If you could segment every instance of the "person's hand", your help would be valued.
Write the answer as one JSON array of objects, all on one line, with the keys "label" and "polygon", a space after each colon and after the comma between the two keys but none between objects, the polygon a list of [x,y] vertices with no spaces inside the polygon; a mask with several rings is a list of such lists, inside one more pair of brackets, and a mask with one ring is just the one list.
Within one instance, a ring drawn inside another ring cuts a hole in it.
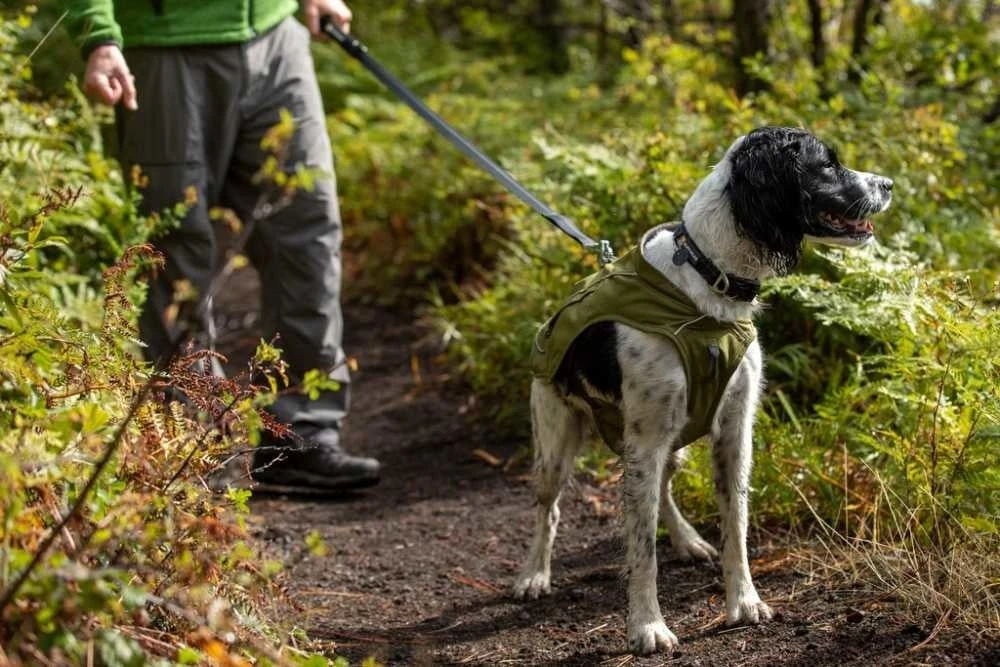
[{"label": "person's hand", "polygon": [[346,34],[350,32],[350,26],[352,18],[352,12],[342,0],[302,0],[301,4],[305,21],[311,35],[316,38],[325,36],[320,27],[320,19],[324,16],[331,16],[339,29]]},{"label": "person's hand", "polygon": [[97,47],[89,55],[84,76],[83,87],[84,92],[93,99],[113,106],[121,102],[125,108],[133,111],[137,109],[137,98],[132,75],[121,51],[117,45],[110,44]]}]

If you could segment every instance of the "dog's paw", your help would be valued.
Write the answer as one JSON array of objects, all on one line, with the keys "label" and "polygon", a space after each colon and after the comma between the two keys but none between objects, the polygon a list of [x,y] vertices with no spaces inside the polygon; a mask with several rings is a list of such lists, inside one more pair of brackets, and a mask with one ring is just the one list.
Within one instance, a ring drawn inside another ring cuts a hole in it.
[{"label": "dog's paw", "polygon": [[530,572],[532,573],[522,574],[515,582],[512,593],[515,599],[524,600],[534,600],[539,598],[540,596],[549,594],[551,589],[550,580],[550,575],[543,572]]},{"label": "dog's paw", "polygon": [[678,645],[678,641],[675,635],[668,629],[663,620],[652,622],[630,625],[628,631],[628,647],[631,652],[638,655],[648,655],[658,651],[670,651]]},{"label": "dog's paw", "polygon": [[675,538],[677,539],[672,538],[672,545],[674,553],[680,560],[697,561],[712,561],[718,558],[718,552],[713,546],[695,533],[693,535]]},{"label": "dog's paw", "polygon": [[753,596],[748,596],[729,607],[727,611],[727,625],[733,626],[744,625],[755,625],[765,621],[770,620],[773,616],[773,612],[767,604],[760,600],[755,593]]}]

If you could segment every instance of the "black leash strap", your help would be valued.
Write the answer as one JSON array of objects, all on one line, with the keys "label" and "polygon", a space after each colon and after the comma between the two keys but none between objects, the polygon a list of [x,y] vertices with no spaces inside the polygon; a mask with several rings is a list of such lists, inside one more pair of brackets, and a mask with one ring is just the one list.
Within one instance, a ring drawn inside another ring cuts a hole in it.
[{"label": "black leash strap", "polygon": [[333,39],[351,56],[357,60],[382,83],[457,148],[497,180],[513,194],[556,227],[588,249],[597,253],[602,264],[614,261],[614,255],[609,242],[605,240],[596,241],[579,230],[569,218],[553,210],[528,191],[507,172],[433,111],[419,98],[368,54],[368,48],[358,40],[345,34],[337,28],[331,16],[323,16],[321,20],[321,30]]}]

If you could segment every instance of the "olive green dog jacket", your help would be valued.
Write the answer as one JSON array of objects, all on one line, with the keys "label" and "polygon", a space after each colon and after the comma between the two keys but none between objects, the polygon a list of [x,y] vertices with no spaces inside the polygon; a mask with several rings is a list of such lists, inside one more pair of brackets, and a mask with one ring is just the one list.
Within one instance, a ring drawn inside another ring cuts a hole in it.
[{"label": "olive green dog jacket", "polygon": [[[663,336],[673,343],[682,359],[688,387],[688,421],[681,435],[683,446],[709,433],[712,420],[726,386],[757,333],[752,321],[722,322],[701,314],[690,299],[644,259],[638,248],[633,248],[629,253],[578,283],[572,294],[536,334],[531,360],[534,376],[552,381],[568,348],[576,337],[591,325],[604,321],[618,322],[650,334]],[[597,428],[603,440],[615,451],[619,451],[623,436],[623,417],[617,405],[590,399]]]}]

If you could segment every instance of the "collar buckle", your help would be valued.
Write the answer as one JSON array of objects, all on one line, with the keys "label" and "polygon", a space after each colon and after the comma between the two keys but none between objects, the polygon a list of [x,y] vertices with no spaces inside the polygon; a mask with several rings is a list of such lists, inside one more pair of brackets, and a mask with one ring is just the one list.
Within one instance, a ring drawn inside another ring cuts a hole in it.
[{"label": "collar buckle", "polygon": [[725,296],[732,296],[728,293],[730,288],[730,282],[728,274],[720,271],[718,276],[714,282],[710,284],[710,287],[719,294]]}]

